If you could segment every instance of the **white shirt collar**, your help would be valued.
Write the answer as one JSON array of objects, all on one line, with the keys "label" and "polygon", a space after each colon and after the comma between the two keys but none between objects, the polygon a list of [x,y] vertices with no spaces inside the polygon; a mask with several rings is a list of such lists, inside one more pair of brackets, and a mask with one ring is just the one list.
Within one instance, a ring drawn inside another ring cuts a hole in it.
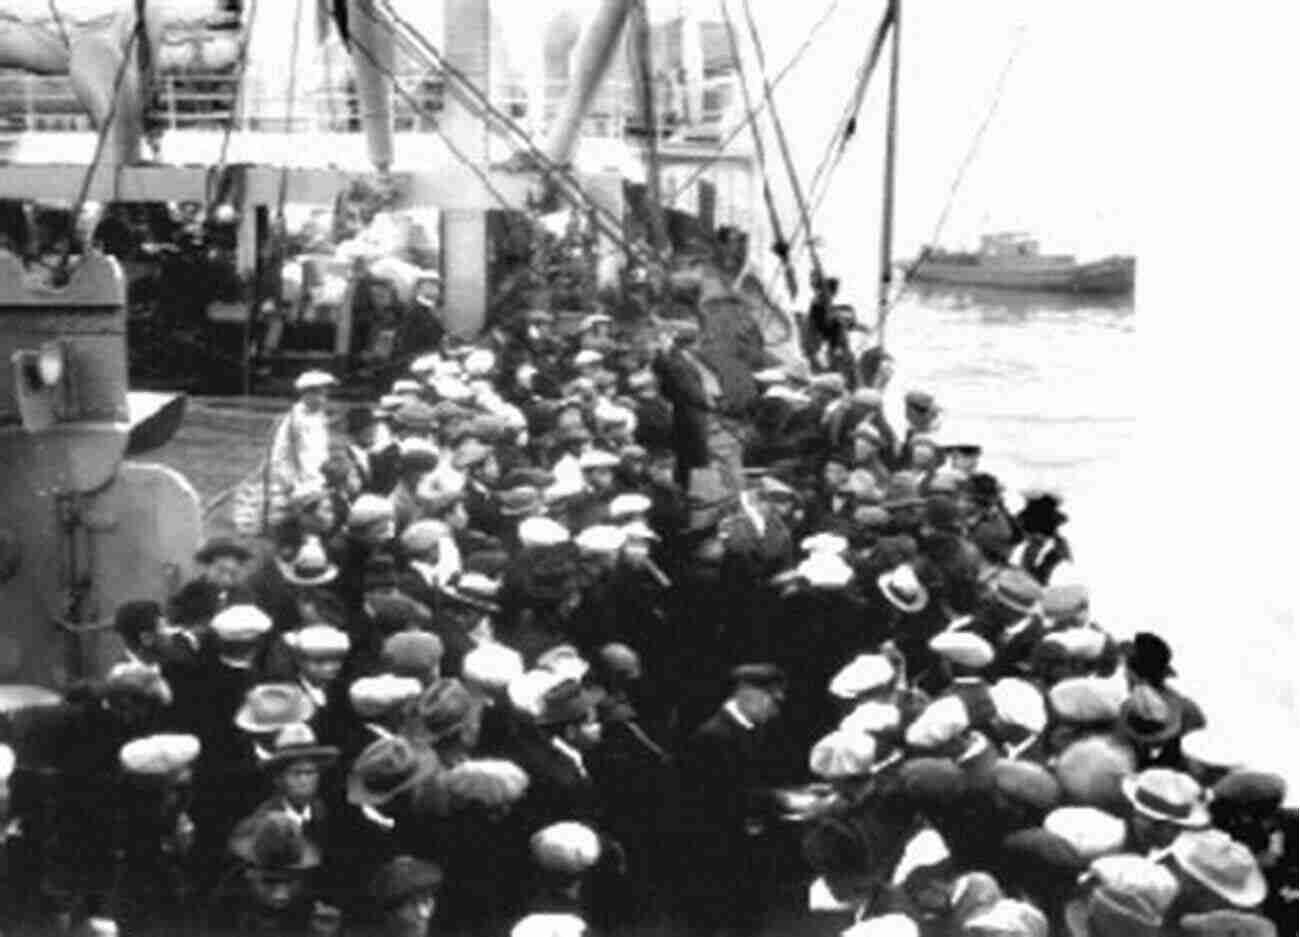
[{"label": "white shirt collar", "polygon": [[431,588],[440,583],[438,566],[419,560],[412,559],[409,562],[410,567],[416,571],[425,582],[427,586]]},{"label": "white shirt collar", "polygon": [[735,721],[748,731],[754,731],[757,727],[741,710],[735,699],[726,702],[723,706],[723,710],[729,714]]},{"label": "white shirt collar", "polygon": [[287,799],[283,799],[282,804],[283,812],[296,821],[300,827],[310,822],[313,818],[312,808],[310,803],[303,807],[301,811],[295,808]]},{"label": "white shirt collar", "polygon": [[1025,739],[1017,743],[1009,743],[1005,746],[1006,756],[1007,760],[1018,760],[1020,756],[1034,745],[1039,738],[1039,734],[1035,733],[1030,735]]},{"label": "white shirt collar", "polygon": [[366,804],[362,804],[361,809],[362,813],[369,821],[386,830],[392,830],[396,825],[396,820],[382,813],[372,805]]},{"label": "white shirt collar", "polygon": [[764,536],[766,529],[766,519],[760,510],[753,505],[747,495],[742,494],[740,501],[740,506],[742,510],[752,523],[759,537]]}]

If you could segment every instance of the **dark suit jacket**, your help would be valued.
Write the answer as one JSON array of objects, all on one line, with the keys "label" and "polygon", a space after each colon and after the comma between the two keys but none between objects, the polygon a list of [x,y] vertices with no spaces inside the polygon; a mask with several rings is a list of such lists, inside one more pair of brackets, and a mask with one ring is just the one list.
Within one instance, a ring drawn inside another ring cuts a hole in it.
[{"label": "dark suit jacket", "polygon": [[537,829],[549,824],[565,820],[576,820],[594,825],[600,816],[599,800],[596,789],[590,775],[584,776],[573,761],[552,746],[548,737],[530,736],[519,740],[514,760],[527,772],[531,782],[520,809],[527,818],[530,829]]},{"label": "dark suit jacket", "polygon": [[653,367],[659,379],[663,396],[673,405],[672,444],[681,470],[703,467],[709,465],[708,431],[708,414],[712,408],[701,379],[696,369],[679,350],[656,357]]}]

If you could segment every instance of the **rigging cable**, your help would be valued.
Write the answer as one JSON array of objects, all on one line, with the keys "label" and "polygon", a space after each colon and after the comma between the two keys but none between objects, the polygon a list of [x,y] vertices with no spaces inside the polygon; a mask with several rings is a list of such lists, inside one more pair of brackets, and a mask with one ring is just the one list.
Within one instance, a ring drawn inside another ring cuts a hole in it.
[{"label": "rigging cable", "polygon": [[[495,126],[498,133],[502,133],[522,147],[544,169],[547,180],[564,182],[562,192],[575,206],[605,220],[605,226],[601,229],[634,258],[667,266],[666,257],[645,246],[641,251],[621,235],[623,220],[589,195],[571,171],[552,160],[534,143],[530,135],[519,124],[493,104],[483,90],[461,70],[447,61],[440,51],[417,29],[395,11],[390,3],[384,2],[385,11],[391,21],[386,23],[372,11],[366,13],[372,20],[388,29],[408,46],[428,57],[445,74],[453,78],[462,100],[467,94],[472,101],[467,106],[490,127]],[[399,24],[408,35],[398,35]],[[485,120],[490,115],[493,121]]]},{"label": "rigging cable", "polygon": [[[296,119],[296,103],[299,63],[299,51],[303,0],[296,0],[293,35],[290,48],[290,69],[285,133],[288,138],[292,136],[294,123]],[[279,226],[282,234],[286,226],[284,214],[287,196],[289,169],[287,152],[282,157],[281,171],[279,177],[277,196],[276,222]]]},{"label": "rigging cable", "polygon": [[[789,244],[784,235],[783,228],[772,190],[768,168],[766,150],[761,131],[756,122],[751,121],[748,125],[752,131],[753,143],[762,183],[762,193],[773,237],[772,251],[777,257],[785,276],[786,285],[792,299],[798,294],[797,278],[790,262]],[[719,7],[722,14],[747,112],[754,113],[749,87],[733,22],[726,4],[726,0],[719,0]]]},{"label": "rigging cable", "polygon": [[891,311],[905,292],[911,280],[921,265],[928,258],[946,223],[965,175],[975,159],[983,139],[996,113],[1005,89],[1007,79],[1018,56],[1024,48],[1028,24],[1022,22],[1018,29],[1016,42],[998,77],[989,107],[971,142],[950,186],[945,203],[927,243],[923,246],[916,259],[909,264],[901,279],[900,289],[889,302],[886,311]]},{"label": "rigging cable", "polygon": [[[835,130],[831,135],[809,186],[812,206],[811,217],[816,217],[829,191],[831,179],[838,168],[857,129],[857,121],[870,81],[880,57],[884,44],[894,20],[894,5],[889,4],[878,25],[872,43],[857,72],[857,79]],[[791,252],[795,258],[812,236],[810,230],[801,223],[797,228],[792,239]]]},{"label": "rigging cable", "polygon": [[[672,192],[668,201],[675,201],[680,194],[688,189],[710,169],[725,156],[727,149],[734,140],[748,129],[750,125],[767,108],[767,102],[762,100],[754,110],[747,109],[744,116],[728,133],[719,144],[714,155],[696,167],[688,177]],[[799,47],[772,80],[772,91],[777,90],[785,79],[801,61],[810,48],[817,35],[838,9],[840,0],[831,0],[817,21],[807,34]]]},{"label": "rigging cable", "polygon": [[641,105],[646,126],[646,189],[652,244],[660,252],[668,251],[670,244],[664,215],[660,180],[659,138],[649,18],[645,0],[635,0],[632,16],[633,46],[637,67],[635,71],[641,99]]},{"label": "rigging cable", "polygon": [[212,203],[217,196],[221,177],[227,164],[230,145],[237,117],[240,116],[243,104],[242,100],[244,81],[248,63],[247,59],[252,29],[256,19],[258,0],[249,0],[236,59],[232,105],[230,114],[224,129],[217,160],[210,171],[206,210],[210,212],[213,207]]},{"label": "rigging cable", "polygon": [[[775,105],[771,83],[768,78],[765,53],[752,10],[750,0],[742,0],[742,7],[763,80],[765,96],[769,104],[769,113],[802,222],[806,228],[811,229],[806,198],[791,153],[779,111]],[[810,241],[809,250],[814,272],[820,280],[823,273],[819,255],[814,245]]]},{"label": "rigging cable", "polygon": [[[112,95],[106,116],[98,130],[95,148],[82,180],[70,217],[74,229],[87,200],[92,182],[98,170],[105,145],[117,111],[121,89],[128,67],[133,61],[133,51],[137,42],[141,40],[144,28],[144,18],[137,16],[135,26],[131,33],[116,71],[112,88]],[[73,237],[69,236],[54,271],[57,283],[65,277],[71,253]]]}]

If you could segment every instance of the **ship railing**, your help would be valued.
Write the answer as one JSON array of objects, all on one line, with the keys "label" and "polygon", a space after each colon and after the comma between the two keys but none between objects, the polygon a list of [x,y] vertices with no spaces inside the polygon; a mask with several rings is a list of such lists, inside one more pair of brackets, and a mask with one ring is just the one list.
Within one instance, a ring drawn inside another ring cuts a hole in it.
[{"label": "ship railing", "polygon": [[[149,122],[158,130],[224,130],[232,120],[236,131],[258,130],[352,132],[360,131],[360,103],[351,82],[304,89],[291,101],[288,95],[243,88],[232,72],[185,71],[156,77]],[[0,69],[0,135],[45,132],[92,130],[67,77],[40,76]],[[720,138],[740,118],[732,75],[705,79],[702,106],[698,115],[688,113],[681,85],[666,78],[656,82],[655,92],[660,135],[702,141]],[[627,80],[610,80],[599,90],[584,120],[583,136],[616,139],[647,132],[634,84]],[[395,131],[404,132],[430,129],[441,108],[444,90],[441,75],[431,71],[404,71],[396,75],[404,94],[394,93]],[[520,81],[493,88],[494,103],[533,133],[542,133],[558,112],[569,84],[565,78],[545,81],[540,97]]]}]

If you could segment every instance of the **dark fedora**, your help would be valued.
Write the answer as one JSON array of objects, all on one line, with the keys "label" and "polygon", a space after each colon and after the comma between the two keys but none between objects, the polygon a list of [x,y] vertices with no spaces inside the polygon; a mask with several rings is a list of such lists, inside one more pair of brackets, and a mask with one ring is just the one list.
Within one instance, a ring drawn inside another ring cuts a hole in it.
[{"label": "dark fedora", "polygon": [[743,664],[736,667],[731,671],[730,676],[733,686],[750,686],[765,690],[780,689],[786,685],[787,677],[784,671],[778,666],[771,663],[761,662]]},{"label": "dark fedora", "polygon": [[441,740],[461,729],[470,717],[475,708],[475,701],[461,681],[455,678],[442,678],[431,684],[412,705],[412,713],[433,741]]},{"label": "dark fedora", "polygon": [[1151,632],[1137,632],[1132,641],[1123,645],[1121,649],[1129,669],[1140,678],[1157,685],[1162,684],[1167,677],[1178,675],[1171,665],[1172,651],[1165,639]]},{"label": "dark fedora", "polygon": [[1027,533],[1051,535],[1062,525],[1068,521],[1070,517],[1061,511],[1061,501],[1057,495],[1048,493],[1040,493],[1027,498],[1023,508],[1016,516],[1016,520]]},{"label": "dark fedora", "polygon": [[584,687],[577,680],[567,679],[548,689],[541,699],[541,712],[536,720],[537,724],[544,726],[555,726],[585,721],[594,710],[600,699],[599,691]]},{"label": "dark fedora", "polygon": [[432,776],[441,769],[436,755],[431,749],[417,748],[404,738],[392,737],[377,740],[363,750],[354,763],[347,784],[348,802],[360,806],[382,806]]},{"label": "dark fedora", "polygon": [[236,826],[229,839],[229,850],[233,855],[257,869],[278,872],[301,872],[318,867],[322,861],[319,848],[304,836],[297,821],[286,813],[271,812],[246,818]]},{"label": "dark fedora", "polygon": [[1120,733],[1141,747],[1151,747],[1163,745],[1180,736],[1183,730],[1183,706],[1177,698],[1164,695],[1147,684],[1137,684],[1121,705],[1119,723]]},{"label": "dark fedora", "polygon": [[375,425],[376,421],[373,409],[368,406],[354,406],[347,411],[345,417],[345,431],[350,436],[355,436],[361,432]]}]

